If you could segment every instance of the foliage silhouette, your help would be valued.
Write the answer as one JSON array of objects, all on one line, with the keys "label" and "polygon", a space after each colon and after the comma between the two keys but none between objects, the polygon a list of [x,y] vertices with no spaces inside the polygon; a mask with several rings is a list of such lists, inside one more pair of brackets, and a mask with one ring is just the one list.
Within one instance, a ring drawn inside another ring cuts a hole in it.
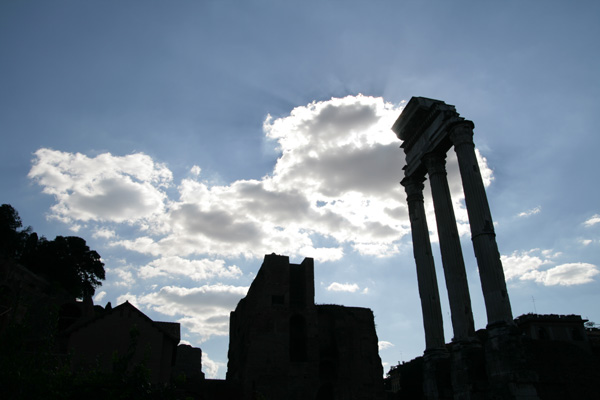
[{"label": "foliage silhouette", "polygon": [[56,282],[72,296],[78,298],[83,298],[92,296],[105,278],[104,264],[99,254],[88,247],[84,239],[74,236],[58,236],[51,241],[37,235],[30,227],[20,230],[22,223],[18,213],[11,205],[3,204],[0,208],[0,256],[6,259],[11,259],[20,263],[35,273],[39,274],[51,281]]},{"label": "foliage silhouette", "polygon": [[22,222],[18,213],[10,204],[2,204],[0,207],[0,256],[4,258],[13,259],[18,259],[20,256],[27,237],[31,230],[31,227],[18,231],[22,226]]}]

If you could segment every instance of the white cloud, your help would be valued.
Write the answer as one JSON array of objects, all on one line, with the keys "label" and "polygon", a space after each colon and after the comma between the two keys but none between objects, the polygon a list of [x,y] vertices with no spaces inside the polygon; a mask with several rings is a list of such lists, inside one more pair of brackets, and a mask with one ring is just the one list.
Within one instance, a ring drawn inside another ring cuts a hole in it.
[{"label": "white cloud", "polygon": [[199,176],[201,172],[201,168],[199,166],[195,165],[190,169],[190,173],[194,176]]},{"label": "white cloud", "polygon": [[[79,223],[94,224],[95,235],[110,240],[109,244],[157,258],[138,270],[141,277],[164,275],[173,276],[187,270],[195,280],[236,275],[236,269],[210,260],[232,257],[258,258],[273,252],[295,256],[310,256],[321,262],[340,260],[344,255],[344,245],[363,255],[385,257],[398,254],[400,240],[410,232],[404,191],[400,185],[404,160],[399,141],[390,129],[402,108],[378,98],[359,95],[318,102],[294,108],[289,115],[275,119],[268,116],[263,125],[265,135],[278,144],[281,153],[272,171],[258,180],[240,180],[224,185],[213,185],[197,179],[202,169],[195,164],[190,170],[190,177],[181,180],[176,187],[178,199],[165,189],[173,186],[172,172],[143,153],[117,157],[107,153],[92,157],[46,149],[37,150],[29,176],[43,187],[44,192],[56,196],[56,204],[51,208],[52,216],[72,225]],[[448,153],[448,177],[461,233],[468,232],[467,215],[462,202],[463,194],[454,153]],[[477,154],[486,186],[492,181],[493,175],[484,158]],[[323,237],[329,246],[319,246]],[[428,213],[432,218],[433,210],[429,204]],[[429,225],[435,231],[435,222]]]},{"label": "white cloud", "polygon": [[132,271],[132,267],[126,266],[120,266],[122,267],[106,268],[106,274],[109,279],[108,279],[113,285],[117,286],[130,287],[135,283],[135,279]]},{"label": "white cloud", "polygon": [[540,256],[531,255],[531,253],[539,252],[537,248],[528,252],[515,252],[508,256],[502,254],[501,259],[504,270],[505,277],[507,281],[517,278],[521,278],[525,274],[533,270],[536,270],[543,265],[548,263],[550,261],[542,259]]},{"label": "white cloud", "polygon": [[66,223],[72,223],[78,221],[93,221],[138,222],[142,220],[155,218],[164,212],[165,193],[161,188],[167,187],[172,179],[172,175],[165,165],[154,163],[149,156],[142,154],[133,154],[125,156],[113,156],[109,153],[101,154],[93,158],[78,153],[74,154],[48,149],[39,149],[35,154],[32,167],[28,176],[42,186],[45,193],[55,196],[57,202],[52,208],[52,216]]},{"label": "white cloud", "polygon": [[379,341],[378,343],[378,347],[379,351],[384,350],[389,348],[394,347],[394,346],[395,345],[388,341]]},{"label": "white cloud", "polygon": [[327,288],[328,291],[343,292],[349,292],[353,293],[359,290],[359,286],[356,284],[332,282]]},{"label": "white cloud", "polygon": [[92,237],[96,238],[100,238],[109,239],[114,238],[116,235],[114,231],[109,229],[103,228],[99,228],[93,233]]},{"label": "white cloud", "polygon": [[524,275],[521,279],[530,279],[543,284],[546,286],[552,286],[556,285],[567,286],[584,284],[592,282],[594,277],[600,273],[597,266],[587,263],[569,263],[559,265],[544,271],[533,270]]},{"label": "white cloud", "polygon": [[222,367],[226,367],[226,364],[219,362],[210,359],[207,353],[203,351],[202,354],[202,368],[206,378],[213,379],[217,378],[219,369]]},{"label": "white cloud", "polygon": [[587,246],[592,243],[593,243],[593,240],[589,239],[580,239],[580,243],[585,246]]},{"label": "white cloud", "polygon": [[100,291],[93,297],[94,302],[98,303],[102,301],[105,297],[107,294],[107,292],[105,291]]},{"label": "white cloud", "polygon": [[207,259],[197,260],[190,260],[175,256],[169,256],[154,260],[147,265],[140,268],[138,274],[141,278],[149,278],[157,276],[168,276],[183,275],[195,281],[207,280],[214,277],[227,278],[237,278],[242,275],[241,270],[235,265],[227,267],[224,260],[211,260]]},{"label": "white cloud", "polygon": [[224,336],[228,334],[229,320],[229,314],[236,306],[240,299],[246,295],[248,287],[222,285],[206,285],[192,289],[172,286],[162,287],[159,291],[139,296],[137,300],[140,305],[153,310],[172,317],[180,317],[177,321],[183,325],[188,331],[199,335],[202,341],[206,340],[212,336]]},{"label": "white cloud", "polygon": [[537,206],[529,210],[522,212],[517,215],[519,217],[526,217],[537,214],[541,212],[541,206]]},{"label": "white cloud", "polygon": [[494,179],[493,174],[493,170],[489,167],[487,163],[487,159],[481,154],[477,147],[475,150],[478,163],[484,184],[485,187],[489,187]]},{"label": "white cloud", "polygon": [[[517,280],[525,281],[530,280],[548,286],[553,286],[558,285],[567,286],[585,284],[593,281],[593,277],[600,273],[597,266],[587,263],[570,263],[562,264],[550,267],[554,263],[553,259],[561,255],[561,253],[548,250],[533,249],[527,252],[515,252],[508,256],[503,255],[501,258],[504,269],[506,281]],[[542,270],[541,268],[547,266],[547,268]]]},{"label": "white cloud", "polygon": [[129,292],[126,293],[117,297],[117,305],[119,305],[127,301],[139,309],[140,308],[137,296],[136,295]]},{"label": "white cloud", "polygon": [[584,222],[584,225],[589,227],[594,225],[600,223],[600,214],[596,214]]}]

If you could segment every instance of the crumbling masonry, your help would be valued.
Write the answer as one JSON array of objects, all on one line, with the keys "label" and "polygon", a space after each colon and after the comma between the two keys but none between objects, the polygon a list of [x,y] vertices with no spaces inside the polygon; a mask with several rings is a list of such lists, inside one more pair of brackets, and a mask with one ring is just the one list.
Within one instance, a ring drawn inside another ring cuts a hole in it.
[{"label": "crumbling masonry", "polygon": [[335,305],[314,305],[314,268],[312,259],[307,258],[300,264],[290,264],[288,256],[267,255],[245,298],[240,301],[230,317],[230,338],[227,381],[240,386],[243,399],[261,398],[299,400],[361,399],[370,400],[384,398],[383,385],[383,371],[379,355],[373,313],[370,309]]}]

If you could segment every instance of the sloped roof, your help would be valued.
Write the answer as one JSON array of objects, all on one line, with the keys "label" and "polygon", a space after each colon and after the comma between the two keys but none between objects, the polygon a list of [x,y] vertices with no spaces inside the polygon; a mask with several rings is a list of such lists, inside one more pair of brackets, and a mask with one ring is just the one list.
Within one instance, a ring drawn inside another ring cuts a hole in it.
[{"label": "sloped roof", "polygon": [[129,309],[138,314],[143,319],[177,343],[180,341],[180,324],[172,322],[162,322],[154,321],[130,303],[127,301],[109,310],[105,310],[101,315],[98,315],[93,318],[75,324],[64,332],[69,335],[84,327],[95,323],[115,313]]}]

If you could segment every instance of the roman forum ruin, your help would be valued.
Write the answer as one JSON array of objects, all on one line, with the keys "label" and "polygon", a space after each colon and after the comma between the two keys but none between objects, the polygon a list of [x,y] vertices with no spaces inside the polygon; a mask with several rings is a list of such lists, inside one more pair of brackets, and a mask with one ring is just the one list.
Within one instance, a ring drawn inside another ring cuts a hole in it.
[{"label": "roman forum ruin", "polygon": [[[440,101],[421,97],[412,97],[392,128],[402,142],[401,148],[405,151],[406,163],[402,184],[406,190],[425,334],[426,349],[424,355],[424,390],[427,398],[439,398],[439,361],[451,358],[453,397],[465,399],[473,398],[473,370],[477,364],[472,358],[473,353],[485,354],[485,363],[490,380],[497,383],[498,390],[508,390],[511,394],[502,398],[536,398],[534,388],[519,377],[518,342],[514,333],[514,323],[503,270],[496,241],[493,222],[473,142],[473,122],[462,118],[453,106]],[[447,153],[453,147],[456,152],[468,215],[472,241],[479,271],[487,315],[489,342],[485,349],[472,351],[480,345],[475,337],[473,317],[465,267],[445,166]],[[429,177],[439,238],[439,243],[449,302],[454,339],[451,357],[445,345],[439,292],[425,212],[423,192],[425,177]]]}]

